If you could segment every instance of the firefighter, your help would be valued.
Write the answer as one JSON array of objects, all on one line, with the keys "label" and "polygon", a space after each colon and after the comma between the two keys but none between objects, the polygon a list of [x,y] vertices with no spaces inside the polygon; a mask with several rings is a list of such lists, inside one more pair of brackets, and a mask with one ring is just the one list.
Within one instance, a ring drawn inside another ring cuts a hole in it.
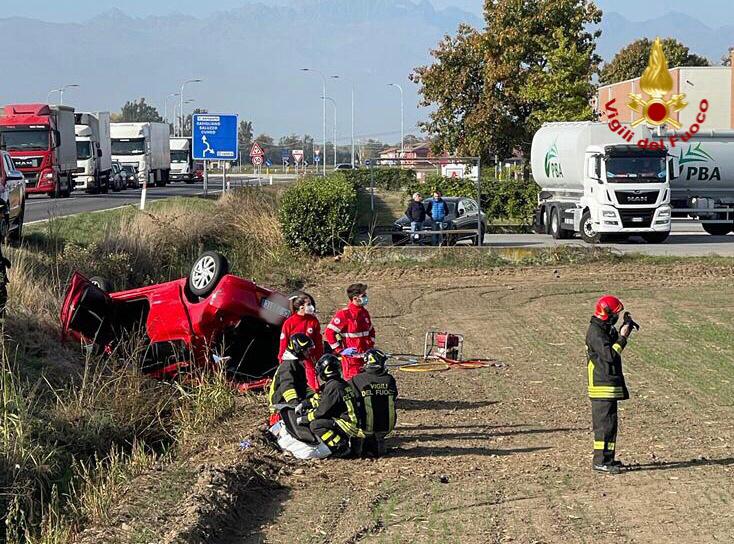
[{"label": "firefighter", "polygon": [[618,298],[610,295],[605,295],[598,299],[586,338],[588,361],[587,365],[588,393],[592,406],[592,417],[594,437],[593,470],[615,475],[621,471],[622,465],[619,461],[615,461],[616,441],[618,424],[617,415],[617,405],[619,400],[627,400],[629,396],[622,370],[621,353],[625,347],[632,328],[630,324],[625,323],[618,332],[614,327],[624,306]]},{"label": "firefighter", "polygon": [[375,341],[375,332],[370,315],[366,308],[368,303],[367,284],[355,283],[346,288],[349,302],[347,307],[338,311],[334,316],[325,331],[325,339],[335,354],[342,356],[343,374],[344,379],[348,380],[361,372],[363,364],[363,354],[374,347]]},{"label": "firefighter", "polygon": [[315,313],[316,309],[314,298],[305,293],[301,293],[291,298],[291,308],[292,314],[282,325],[278,358],[282,362],[289,340],[295,333],[303,333],[312,339],[315,346],[308,359],[304,361],[308,385],[314,391],[318,391],[319,386],[314,367],[316,362],[323,353],[323,342],[320,325]]},{"label": "firefighter", "polygon": [[269,396],[269,403],[271,412],[277,412],[280,406],[286,404],[294,407],[313,394],[307,384],[304,362],[310,355],[315,346],[313,340],[304,334],[298,333],[291,336],[282,358],[282,362],[277,369],[270,385]]},{"label": "firefighter", "polygon": [[367,351],[364,357],[364,371],[350,381],[359,396],[358,413],[360,425],[366,436],[361,445],[361,454],[375,457],[379,457],[385,454],[385,437],[394,430],[396,422],[396,410],[395,405],[398,393],[396,382],[386,369],[387,355],[379,349],[372,349]]},{"label": "firefighter", "polygon": [[348,457],[351,453],[350,438],[365,438],[364,434],[359,428],[356,410],[357,394],[353,387],[342,378],[342,366],[338,357],[332,354],[326,354],[320,358],[316,365],[316,372],[321,385],[321,391],[318,396],[317,402],[307,402],[303,404],[304,413],[297,419],[298,425],[308,425],[312,433],[329,448],[332,456],[341,457]]}]

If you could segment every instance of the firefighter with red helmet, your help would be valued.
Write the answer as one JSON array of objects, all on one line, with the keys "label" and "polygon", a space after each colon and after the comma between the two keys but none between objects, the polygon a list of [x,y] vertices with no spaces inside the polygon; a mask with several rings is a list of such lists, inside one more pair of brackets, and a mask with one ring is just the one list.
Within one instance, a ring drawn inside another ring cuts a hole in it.
[{"label": "firefighter with red helmet", "polygon": [[349,302],[347,307],[338,311],[327,326],[324,337],[334,353],[342,357],[343,376],[344,380],[349,380],[362,371],[363,363],[363,354],[375,346],[375,332],[370,315],[366,308],[368,301],[367,291],[368,285],[360,283],[354,283],[347,288],[347,294]]},{"label": "firefighter with red helmet", "polygon": [[616,296],[606,295],[599,298],[586,337],[588,393],[592,406],[592,416],[594,439],[593,468],[597,471],[617,475],[621,470],[622,464],[615,460],[617,429],[618,429],[617,406],[619,400],[627,400],[629,396],[622,369],[621,353],[626,345],[634,323],[626,314],[624,323],[618,332],[615,326],[624,307],[621,301]]}]

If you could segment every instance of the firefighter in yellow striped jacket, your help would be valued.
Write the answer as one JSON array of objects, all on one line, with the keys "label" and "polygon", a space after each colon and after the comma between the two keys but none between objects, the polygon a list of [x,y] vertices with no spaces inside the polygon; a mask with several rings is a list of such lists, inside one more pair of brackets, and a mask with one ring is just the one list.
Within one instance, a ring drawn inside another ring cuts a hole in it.
[{"label": "firefighter in yellow striped jacket", "polygon": [[618,424],[617,413],[617,401],[629,399],[629,395],[623,375],[621,353],[625,347],[632,327],[625,323],[619,332],[614,326],[624,308],[622,303],[616,296],[604,295],[598,301],[586,336],[588,388],[588,395],[591,400],[594,441],[593,466],[594,470],[610,474],[619,474],[623,465],[615,459],[616,441]]}]

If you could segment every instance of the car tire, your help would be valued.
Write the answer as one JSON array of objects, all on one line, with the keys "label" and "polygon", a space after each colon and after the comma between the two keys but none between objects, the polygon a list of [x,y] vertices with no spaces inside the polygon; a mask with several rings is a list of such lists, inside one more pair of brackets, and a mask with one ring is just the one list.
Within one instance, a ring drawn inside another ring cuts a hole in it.
[{"label": "car tire", "polygon": [[94,276],[89,279],[90,283],[91,283],[103,291],[108,292],[112,291],[112,286],[110,282],[106,278],[99,276]]},{"label": "car tire", "polygon": [[222,277],[227,274],[229,267],[227,259],[222,255],[216,252],[208,251],[201,254],[192,267],[188,277],[187,286],[189,291],[194,295],[200,297],[206,297],[214,290]]},{"label": "car tire", "polygon": [[550,233],[554,239],[564,239],[564,232],[561,226],[561,221],[559,209],[555,207],[551,209],[550,218],[550,222],[549,229]]},{"label": "car tire", "polygon": [[[483,223],[480,227],[480,236],[482,241],[482,245],[484,245],[484,239],[486,231],[484,224]],[[479,246],[479,240],[477,236],[473,236],[472,239],[472,244],[476,246]]]},{"label": "car tire", "polygon": [[593,222],[589,211],[587,209],[582,215],[580,229],[581,233],[581,237],[584,242],[590,244],[596,244],[602,241],[602,235],[593,230]]},{"label": "car tire", "polygon": [[642,234],[642,238],[648,243],[655,244],[659,244],[665,242],[668,238],[671,232],[657,232],[653,233],[646,233]]}]

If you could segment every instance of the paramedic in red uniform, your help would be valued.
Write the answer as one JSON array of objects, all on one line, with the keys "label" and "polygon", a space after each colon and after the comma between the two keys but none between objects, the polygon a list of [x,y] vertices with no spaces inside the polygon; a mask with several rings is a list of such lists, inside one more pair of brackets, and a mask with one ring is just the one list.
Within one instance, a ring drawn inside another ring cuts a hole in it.
[{"label": "paramedic in red uniform", "polygon": [[315,302],[312,296],[302,293],[291,299],[291,307],[292,315],[283,323],[280,338],[280,344],[278,356],[278,360],[282,362],[284,353],[287,348],[288,340],[294,335],[300,333],[304,334],[312,340],[315,345],[304,362],[308,386],[314,391],[319,392],[319,385],[315,370],[315,363],[323,354],[323,341],[319,322],[315,315]]},{"label": "paramedic in red uniform", "polygon": [[347,307],[338,311],[327,327],[325,333],[325,339],[335,353],[342,356],[343,378],[347,381],[361,372],[363,365],[363,354],[375,346],[375,332],[369,312],[365,308],[368,302],[367,289],[367,284],[356,283],[351,285],[346,289],[349,302]]}]

